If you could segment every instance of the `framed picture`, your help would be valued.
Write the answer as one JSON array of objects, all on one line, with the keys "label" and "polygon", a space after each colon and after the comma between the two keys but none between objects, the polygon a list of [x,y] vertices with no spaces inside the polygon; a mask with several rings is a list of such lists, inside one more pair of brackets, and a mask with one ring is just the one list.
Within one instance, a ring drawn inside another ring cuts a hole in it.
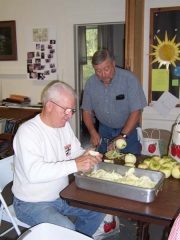
[{"label": "framed picture", "polygon": [[17,60],[17,50],[16,33],[16,22],[14,21],[0,21],[0,61]]}]

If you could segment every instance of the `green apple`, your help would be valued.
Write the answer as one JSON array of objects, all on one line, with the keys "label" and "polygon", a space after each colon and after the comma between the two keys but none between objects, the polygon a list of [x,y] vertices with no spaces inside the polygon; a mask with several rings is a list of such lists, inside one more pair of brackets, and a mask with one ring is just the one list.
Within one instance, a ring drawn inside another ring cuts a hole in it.
[{"label": "green apple", "polygon": [[128,162],[124,164],[124,166],[133,167],[134,169],[135,165],[135,164]]},{"label": "green apple", "polygon": [[173,167],[170,162],[166,162],[161,165],[161,166],[170,168],[172,170]]},{"label": "green apple", "polygon": [[175,166],[177,163],[177,161],[173,159],[169,162],[172,166]]},{"label": "green apple", "polygon": [[165,160],[170,161],[173,159],[169,156],[163,156],[162,160],[163,159],[167,159]]},{"label": "green apple", "polygon": [[173,166],[172,171],[172,176],[177,179],[180,179],[180,164],[175,164],[177,165]]},{"label": "green apple", "polygon": [[152,159],[153,160],[159,161],[161,158],[162,157],[157,156],[153,156]]},{"label": "green apple", "polygon": [[152,158],[146,158],[148,159],[144,159],[143,163],[147,164],[149,167],[149,165],[152,160]]},{"label": "green apple", "polygon": [[170,161],[164,158],[163,158],[159,160],[159,162],[161,165],[167,162],[168,162]]},{"label": "green apple", "polygon": [[144,169],[148,169],[148,165],[147,164],[143,162],[144,163],[140,163],[138,166],[138,168]]},{"label": "green apple", "polygon": [[158,162],[160,161],[152,160],[149,165],[149,168],[152,170],[158,171],[160,168],[161,164]]},{"label": "green apple", "polygon": [[[165,174],[165,178],[169,178],[171,175],[171,165],[170,167],[168,166],[163,166],[164,164],[160,167],[159,171],[164,173]],[[166,164],[166,163],[165,162],[165,164]]]},{"label": "green apple", "polygon": [[125,160],[124,158],[125,162],[126,163],[131,163],[135,164],[136,162],[136,156],[130,153],[129,153],[125,155]]}]

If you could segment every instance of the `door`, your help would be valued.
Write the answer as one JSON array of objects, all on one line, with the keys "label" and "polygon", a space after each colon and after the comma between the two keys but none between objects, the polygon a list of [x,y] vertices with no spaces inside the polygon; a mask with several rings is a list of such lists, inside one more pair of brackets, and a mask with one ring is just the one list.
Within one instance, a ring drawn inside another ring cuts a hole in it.
[{"label": "door", "polygon": [[[124,55],[125,50],[124,47],[125,43],[124,36],[125,23],[112,23],[110,24],[96,24],[76,25],[74,30],[75,32],[75,47],[76,51],[75,53],[76,85],[75,83],[76,91],[78,96],[77,103],[76,129],[77,129],[76,134],[79,140],[81,136],[80,134],[82,122],[81,101],[85,82],[94,72],[91,64],[91,60],[94,53],[98,48],[105,48],[111,51],[115,55],[116,66],[124,68],[125,64]],[[85,54],[85,47],[87,48],[86,50],[87,54]],[[86,41],[83,40],[83,37],[85,37]]]}]

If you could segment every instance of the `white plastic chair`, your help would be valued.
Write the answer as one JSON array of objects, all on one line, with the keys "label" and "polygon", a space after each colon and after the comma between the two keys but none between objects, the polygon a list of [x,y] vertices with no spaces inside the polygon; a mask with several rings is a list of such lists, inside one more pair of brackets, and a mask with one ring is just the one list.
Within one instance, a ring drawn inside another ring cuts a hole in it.
[{"label": "white plastic chair", "polygon": [[18,240],[38,240],[40,239],[47,240],[51,239],[56,240],[64,239],[62,240],[91,240],[92,238],[75,231],[63,227],[48,223],[42,223],[40,224],[35,226],[29,229],[18,238]]},{"label": "white plastic chair", "polygon": [[22,234],[21,233],[20,230],[18,226],[24,227],[26,228],[30,228],[30,226],[22,222],[17,219],[14,210],[13,205],[7,206],[6,202],[1,193],[7,184],[13,181],[13,156],[11,156],[4,159],[0,160],[0,205],[0,227],[1,225],[2,220],[12,223],[13,226],[8,229],[2,233],[1,232],[0,237],[5,235],[7,233],[13,229],[15,229],[18,235]]}]

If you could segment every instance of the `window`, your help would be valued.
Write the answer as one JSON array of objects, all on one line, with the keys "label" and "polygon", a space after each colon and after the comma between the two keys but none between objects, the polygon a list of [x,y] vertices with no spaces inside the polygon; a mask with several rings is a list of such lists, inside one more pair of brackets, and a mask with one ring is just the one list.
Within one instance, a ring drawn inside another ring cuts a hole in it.
[{"label": "window", "polygon": [[98,47],[98,30],[97,26],[87,26],[86,29],[86,38],[87,56],[87,64],[85,65],[83,65],[83,88],[84,90],[84,86],[89,77],[94,74],[94,70],[91,63],[92,57],[95,51],[97,51]]}]

